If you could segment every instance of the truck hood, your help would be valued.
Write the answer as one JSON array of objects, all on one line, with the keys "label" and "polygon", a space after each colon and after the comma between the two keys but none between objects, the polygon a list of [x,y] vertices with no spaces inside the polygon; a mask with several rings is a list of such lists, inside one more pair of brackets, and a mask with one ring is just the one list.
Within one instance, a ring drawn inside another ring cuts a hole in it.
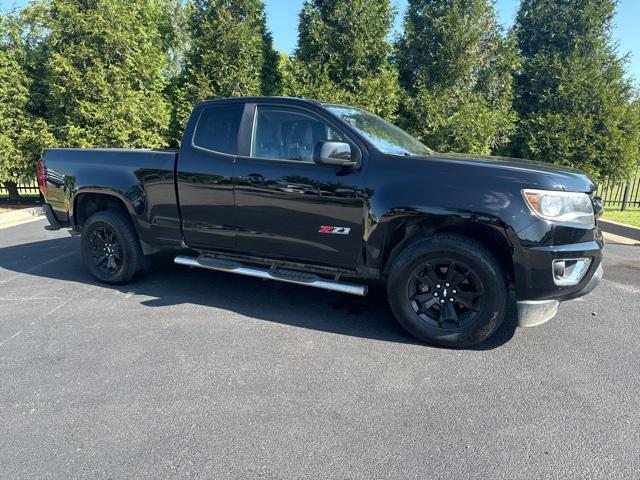
[{"label": "truck hood", "polygon": [[497,156],[480,156],[476,155],[447,153],[445,154],[435,153],[428,159],[438,161],[460,163],[464,165],[474,165],[481,168],[495,169],[496,173],[508,171],[514,176],[529,177],[545,177],[547,187],[555,190],[576,191],[591,193],[597,188],[591,177],[580,171],[569,167],[557,166],[552,164],[528,160]]}]

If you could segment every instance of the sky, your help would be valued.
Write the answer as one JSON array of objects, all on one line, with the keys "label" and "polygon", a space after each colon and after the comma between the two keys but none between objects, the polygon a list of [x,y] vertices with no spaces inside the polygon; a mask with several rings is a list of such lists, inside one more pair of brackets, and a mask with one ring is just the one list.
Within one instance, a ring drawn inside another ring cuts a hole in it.
[{"label": "sky", "polygon": [[[629,53],[631,56],[627,71],[640,84],[640,0],[620,0],[615,22],[614,39],[619,44],[619,53],[624,54]],[[292,53],[296,47],[298,14],[303,4],[303,0],[265,0],[268,24],[273,34],[275,46],[278,50],[288,53]],[[513,25],[520,0],[496,0],[496,7],[501,23],[507,28]],[[392,0],[398,11],[395,24],[395,30],[400,31],[403,16],[407,5],[407,0]]]},{"label": "sky", "polygon": [[[619,0],[619,6],[615,22],[614,39],[618,44],[620,54],[630,54],[630,61],[627,69],[630,76],[640,83],[640,0]],[[303,0],[265,0],[268,25],[273,34],[275,45],[278,50],[288,53],[292,53],[296,47],[298,14],[303,4]],[[496,0],[496,7],[500,20],[505,27],[510,27],[513,23],[520,0]],[[394,30],[399,31],[401,27],[402,17],[406,8],[407,0],[392,0],[398,11]],[[0,11],[25,4],[27,0],[0,0]]]}]

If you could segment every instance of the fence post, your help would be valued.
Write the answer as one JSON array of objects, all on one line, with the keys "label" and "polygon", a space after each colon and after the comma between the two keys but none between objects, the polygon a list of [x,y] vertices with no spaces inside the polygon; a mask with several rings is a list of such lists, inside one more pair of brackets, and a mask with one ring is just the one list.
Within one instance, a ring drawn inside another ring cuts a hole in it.
[{"label": "fence post", "polygon": [[622,202],[621,211],[625,211],[627,206],[628,200],[628,196],[631,183],[631,179],[628,179],[626,183],[624,190]]}]

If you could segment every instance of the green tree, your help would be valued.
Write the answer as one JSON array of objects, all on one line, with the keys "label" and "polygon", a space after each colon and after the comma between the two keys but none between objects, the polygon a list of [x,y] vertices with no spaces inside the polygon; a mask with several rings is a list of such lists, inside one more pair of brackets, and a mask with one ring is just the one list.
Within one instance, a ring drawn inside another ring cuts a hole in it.
[{"label": "green tree", "polygon": [[184,59],[188,45],[188,38],[187,25],[188,19],[186,6],[184,0],[156,0],[160,2],[161,20],[159,26],[161,36],[163,43],[163,49],[166,53],[168,57],[168,64],[165,70],[165,76],[169,82],[167,86],[167,92],[170,93],[172,82],[181,74],[183,67]]},{"label": "green tree", "polygon": [[160,147],[166,145],[169,111],[169,105],[165,95],[169,62],[162,26],[166,25],[166,3],[158,0],[139,0],[132,2],[125,0],[51,0],[47,25],[49,32],[46,41],[47,58],[45,80],[47,116],[61,145],[80,147]]},{"label": "green tree", "polygon": [[624,74],[626,58],[618,55],[611,38],[612,24],[617,4],[616,0],[523,0],[516,21],[517,38],[523,57],[522,69],[517,76],[518,97],[515,105],[520,117],[519,127],[512,146],[514,154],[582,169],[598,178],[606,176],[623,177],[636,165],[640,156],[638,141],[640,119],[631,103],[634,95],[632,86]]},{"label": "green tree", "polygon": [[0,180],[8,191],[10,201],[19,201],[17,183],[32,179],[35,173],[35,165],[45,146],[53,141],[45,121],[36,116],[35,108],[31,91],[33,83],[29,73],[31,69],[30,63],[33,59],[32,31],[29,29],[28,20],[25,16],[11,12],[0,16]]},{"label": "green tree", "polygon": [[394,118],[397,112],[399,97],[399,90],[396,70],[390,62],[391,46],[387,40],[395,14],[389,0],[306,0],[300,15],[298,48],[293,58],[281,57],[281,69],[283,73],[283,87],[285,94],[322,100],[348,103],[363,107],[387,118]]},{"label": "green tree", "polygon": [[177,144],[193,107],[197,102],[211,98],[271,94],[279,93],[279,74],[277,68],[277,54],[273,49],[271,36],[266,27],[263,0],[195,0],[187,6],[188,24],[187,28],[189,48],[186,53],[184,71],[177,80],[173,94],[172,143]]},{"label": "green tree", "polygon": [[457,151],[486,154],[498,150],[506,143],[515,123],[515,115],[512,108],[513,92],[511,75],[518,62],[514,39],[503,35],[491,0],[410,0],[404,22],[404,32],[397,45],[397,62],[399,66],[401,84],[406,94],[402,112],[405,127],[434,149],[442,151]]},{"label": "green tree", "polygon": [[263,35],[263,64],[261,72],[262,92],[263,95],[272,96],[276,96],[282,94],[282,75],[280,69],[279,53],[273,48],[273,38],[271,33],[265,28]]}]

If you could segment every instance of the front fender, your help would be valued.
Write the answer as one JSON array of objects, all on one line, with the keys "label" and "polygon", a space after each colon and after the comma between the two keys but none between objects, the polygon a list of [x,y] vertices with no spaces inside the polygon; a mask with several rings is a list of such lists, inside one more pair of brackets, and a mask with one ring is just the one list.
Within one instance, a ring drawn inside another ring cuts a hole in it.
[{"label": "front fender", "polygon": [[499,218],[495,216],[451,209],[420,207],[409,208],[403,207],[391,209],[383,215],[372,229],[366,244],[366,257],[367,266],[386,274],[397,255],[412,242],[420,238],[427,238],[438,233],[457,233],[472,237],[495,253],[505,265],[511,265],[514,251],[513,241],[516,237],[511,227]]}]

